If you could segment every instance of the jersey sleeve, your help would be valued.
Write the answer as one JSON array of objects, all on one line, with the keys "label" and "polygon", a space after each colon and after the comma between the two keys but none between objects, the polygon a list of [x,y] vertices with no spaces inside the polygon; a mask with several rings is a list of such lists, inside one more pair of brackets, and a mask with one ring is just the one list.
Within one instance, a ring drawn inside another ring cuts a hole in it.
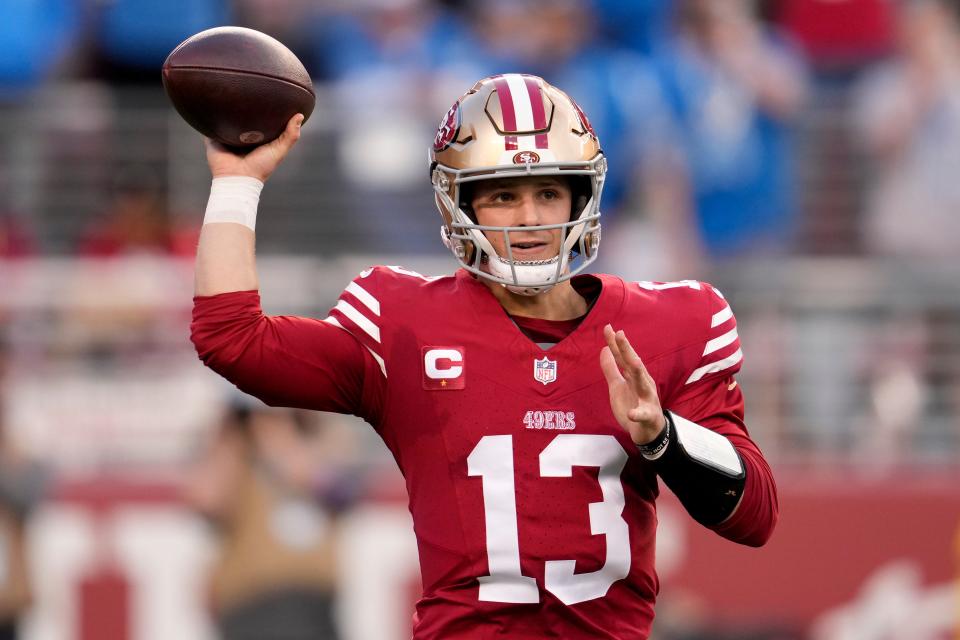
[{"label": "jersey sleeve", "polygon": [[706,299],[706,313],[702,314],[703,334],[688,348],[692,350],[681,362],[683,368],[678,379],[679,387],[663,407],[681,416],[728,438],[737,450],[746,470],[746,485],[739,505],[728,519],[712,528],[719,534],[734,541],[753,546],[763,545],[772,533],[778,519],[779,511],[777,492],[772,472],[760,449],[750,437],[744,421],[744,396],[734,374],[740,370],[743,359],[735,318],[729,305],[720,292],[705,284],[703,294]]},{"label": "jersey sleeve", "polygon": [[381,303],[384,275],[380,269],[372,268],[364,271],[347,286],[324,322],[337,327],[351,335],[376,362],[384,380],[387,375],[386,365],[383,357],[384,349],[384,337]]},{"label": "jersey sleeve", "polygon": [[[728,377],[738,372],[742,366],[743,355],[737,329],[736,319],[730,306],[720,292],[708,284],[703,283],[702,293],[708,319],[704,318],[701,329],[705,333],[692,345],[694,366],[690,369],[683,382],[684,387],[700,388],[712,380]],[[698,358],[695,351],[700,351]]]},{"label": "jersey sleeve", "polygon": [[376,426],[380,420],[385,394],[385,383],[380,365],[367,348],[350,333],[334,323],[310,318],[287,316],[267,316],[262,312],[259,295],[255,290],[194,298],[191,337],[201,361],[242,390],[272,406],[285,406],[358,415]]}]

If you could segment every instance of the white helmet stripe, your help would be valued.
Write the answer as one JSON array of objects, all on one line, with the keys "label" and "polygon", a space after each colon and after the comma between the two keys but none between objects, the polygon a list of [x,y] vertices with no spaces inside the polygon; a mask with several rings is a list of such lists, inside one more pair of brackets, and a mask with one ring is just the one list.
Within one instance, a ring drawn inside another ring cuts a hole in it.
[{"label": "white helmet stripe", "polygon": [[514,108],[516,127],[516,131],[531,131],[535,129],[532,105],[529,93],[523,76],[516,74],[506,74],[504,77],[509,88],[510,95]]}]

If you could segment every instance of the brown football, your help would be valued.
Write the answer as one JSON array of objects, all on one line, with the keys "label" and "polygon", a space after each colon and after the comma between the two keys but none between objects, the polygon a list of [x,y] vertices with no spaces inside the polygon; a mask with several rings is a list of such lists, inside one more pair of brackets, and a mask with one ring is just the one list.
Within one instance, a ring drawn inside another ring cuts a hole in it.
[{"label": "brown football", "polygon": [[315,95],[309,74],[295,54],[274,38],[255,30],[238,27],[218,27],[195,34],[176,47],[167,58],[162,69],[163,83],[168,96],[179,113],[191,126],[206,136],[233,147],[248,148],[271,141],[279,136],[292,116],[300,112],[308,119],[315,107]]}]

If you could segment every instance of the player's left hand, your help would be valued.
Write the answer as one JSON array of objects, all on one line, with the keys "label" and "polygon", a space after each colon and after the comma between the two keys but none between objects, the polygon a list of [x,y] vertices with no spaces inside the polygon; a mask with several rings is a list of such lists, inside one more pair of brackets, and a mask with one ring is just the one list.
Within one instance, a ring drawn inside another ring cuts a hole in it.
[{"label": "player's left hand", "polygon": [[600,365],[608,384],[611,408],[619,424],[628,431],[633,441],[639,445],[646,444],[654,440],[664,427],[666,420],[660,404],[655,383],[622,330],[615,332],[608,323],[603,330],[607,345],[600,351]]}]

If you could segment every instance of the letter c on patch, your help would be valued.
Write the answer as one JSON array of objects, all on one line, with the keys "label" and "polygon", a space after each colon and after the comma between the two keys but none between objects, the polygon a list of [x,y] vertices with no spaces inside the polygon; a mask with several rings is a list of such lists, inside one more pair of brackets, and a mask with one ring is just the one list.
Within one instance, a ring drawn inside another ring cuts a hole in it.
[{"label": "letter c on patch", "polygon": [[427,376],[432,379],[454,379],[459,377],[463,371],[463,367],[457,364],[441,368],[437,365],[442,361],[449,361],[449,363],[459,363],[463,361],[463,356],[459,351],[451,349],[431,349],[424,355],[425,371]]}]

